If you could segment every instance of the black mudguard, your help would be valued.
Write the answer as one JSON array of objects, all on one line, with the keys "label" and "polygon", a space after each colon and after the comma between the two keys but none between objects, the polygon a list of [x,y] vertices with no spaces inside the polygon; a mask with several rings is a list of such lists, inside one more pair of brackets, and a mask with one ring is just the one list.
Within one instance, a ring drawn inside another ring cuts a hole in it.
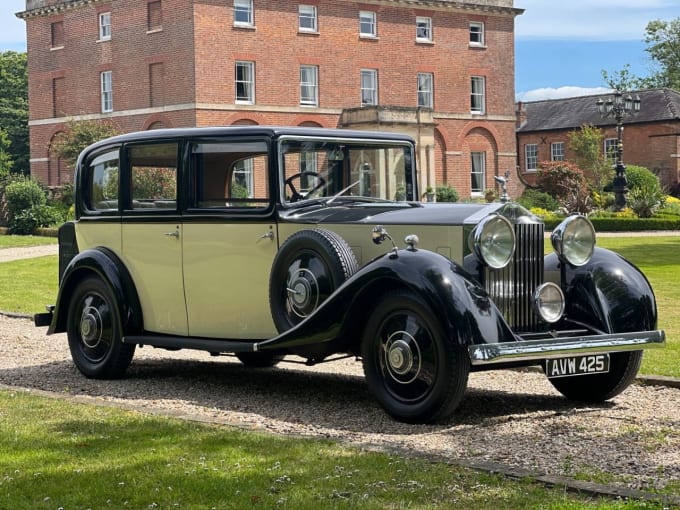
[{"label": "black mudguard", "polygon": [[112,290],[120,308],[123,332],[130,334],[141,333],[143,326],[141,305],[132,279],[126,267],[114,252],[104,247],[99,247],[81,252],[72,259],[63,272],[56,304],[47,335],[66,331],[68,310],[72,292],[79,281],[86,275],[95,274],[103,280]]},{"label": "black mudguard", "polygon": [[580,267],[567,266],[562,269],[556,255],[552,254],[545,258],[545,271],[559,271],[563,269],[563,290],[565,294],[567,306],[565,315],[571,320],[577,321],[608,333],[655,330],[657,326],[657,311],[655,297],[649,281],[637,267],[615,252],[597,247],[589,263]]},{"label": "black mudguard", "polygon": [[357,331],[357,322],[368,315],[373,304],[380,296],[397,288],[407,288],[422,296],[431,307],[436,316],[440,317],[447,336],[453,341],[461,345],[515,341],[515,336],[483,288],[459,266],[443,256],[426,250],[414,250],[404,249],[383,255],[367,264],[344,283],[312,314],[304,321],[274,338],[256,344],[256,350],[282,350],[295,352],[299,347],[331,342],[335,345],[329,352],[352,351],[351,345],[337,346],[337,341],[356,342],[358,338],[349,336],[347,331]]}]

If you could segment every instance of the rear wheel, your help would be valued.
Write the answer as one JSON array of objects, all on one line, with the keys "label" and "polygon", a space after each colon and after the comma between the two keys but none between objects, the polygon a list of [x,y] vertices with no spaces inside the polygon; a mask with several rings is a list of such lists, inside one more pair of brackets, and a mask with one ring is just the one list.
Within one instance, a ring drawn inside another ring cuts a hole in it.
[{"label": "rear wheel", "polygon": [[389,414],[399,420],[413,423],[441,421],[451,416],[461,401],[466,388],[470,368],[468,356],[463,347],[454,343],[453,339],[447,338],[430,307],[417,295],[407,290],[391,294],[379,302],[366,324],[362,340],[363,367],[370,391]]},{"label": "rear wheel", "polygon": [[77,367],[85,376],[93,378],[117,378],[123,375],[132,361],[135,349],[135,344],[122,344],[122,329],[118,305],[108,285],[99,278],[92,276],[82,280],[76,287],[68,307],[67,332],[69,346],[73,360]]},{"label": "rear wheel", "polygon": [[549,379],[552,385],[563,395],[572,400],[586,402],[600,402],[610,399],[624,391],[635,379],[641,364],[643,351],[610,353],[610,368],[608,373],[584,375]]}]

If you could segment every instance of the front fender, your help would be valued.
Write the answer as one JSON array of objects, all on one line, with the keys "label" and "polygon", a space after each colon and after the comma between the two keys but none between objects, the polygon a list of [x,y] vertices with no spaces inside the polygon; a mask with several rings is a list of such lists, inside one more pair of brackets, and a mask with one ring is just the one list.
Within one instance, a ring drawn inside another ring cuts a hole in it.
[{"label": "front fender", "polygon": [[[566,300],[566,316],[570,319],[589,325],[596,329],[610,333],[655,330],[657,325],[657,311],[655,297],[649,281],[636,266],[615,252],[597,247],[589,263],[580,267],[565,266],[563,273],[563,288]],[[560,262],[554,253],[545,258],[546,271],[560,271]]]},{"label": "front fender", "polygon": [[421,295],[431,307],[436,316],[441,318],[442,326],[450,339],[463,346],[478,343],[492,343],[514,340],[514,335],[485,291],[462,268],[443,256],[426,250],[412,251],[405,249],[386,254],[368,263],[342,285],[312,314],[296,326],[272,339],[256,344],[256,350],[279,349],[290,349],[332,341],[348,335],[348,330],[357,331],[357,322],[368,314],[374,303],[383,294],[397,287],[409,289]]},{"label": "front fender", "polygon": [[109,249],[102,247],[98,247],[81,252],[75,256],[66,267],[62,276],[54,313],[47,334],[66,332],[68,311],[71,296],[78,282],[87,274],[95,274],[103,280],[112,291],[117,301],[121,315],[122,328],[125,334],[140,333],[143,328],[142,311],[138,296],[132,279],[126,267],[117,255]]}]

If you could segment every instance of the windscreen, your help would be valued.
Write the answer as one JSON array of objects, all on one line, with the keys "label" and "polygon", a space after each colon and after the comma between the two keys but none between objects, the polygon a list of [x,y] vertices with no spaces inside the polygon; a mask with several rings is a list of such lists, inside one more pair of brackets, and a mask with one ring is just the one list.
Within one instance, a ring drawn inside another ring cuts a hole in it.
[{"label": "windscreen", "polygon": [[334,140],[284,139],[280,146],[280,161],[283,201],[289,203],[326,197],[350,197],[354,199],[373,201],[398,201],[413,200],[413,162],[412,146],[407,143]]}]

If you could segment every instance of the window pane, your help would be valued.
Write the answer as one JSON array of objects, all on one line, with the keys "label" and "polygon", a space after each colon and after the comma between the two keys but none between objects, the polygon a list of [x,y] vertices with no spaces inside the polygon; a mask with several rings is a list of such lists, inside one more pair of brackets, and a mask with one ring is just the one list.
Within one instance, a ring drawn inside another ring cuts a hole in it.
[{"label": "window pane", "polygon": [[100,40],[110,39],[111,35],[111,21],[110,12],[99,13],[99,36]]},{"label": "window pane", "polygon": [[482,193],[485,185],[485,152],[471,152],[471,193]]},{"label": "window pane", "polygon": [[564,142],[556,142],[551,144],[551,160],[556,161],[564,161],[565,156],[564,151]]},{"label": "window pane", "polygon": [[377,105],[377,71],[373,70],[361,70],[361,97],[362,105]]},{"label": "window pane", "polygon": [[88,185],[88,195],[85,200],[86,206],[89,210],[110,211],[118,211],[119,184],[118,180],[119,174],[119,151],[116,149],[95,157],[89,164]]},{"label": "window pane", "polygon": [[360,11],[360,35],[376,36],[376,28],[375,13],[371,11]]},{"label": "window pane", "polygon": [[301,66],[300,71],[300,102],[304,105],[317,105],[318,101],[317,88],[317,66]]},{"label": "window pane", "polygon": [[162,5],[160,0],[156,1],[152,1],[147,4],[147,30],[157,30],[162,28]]},{"label": "window pane", "polygon": [[64,34],[63,21],[58,21],[60,22],[55,22],[51,24],[51,47],[54,48],[62,47],[64,44]]},{"label": "window pane", "polygon": [[112,71],[106,71],[101,73],[101,106],[102,112],[110,112],[113,110],[112,99]]},{"label": "window pane", "polygon": [[254,63],[250,62],[236,62],[235,67],[236,102],[241,102],[254,103]]},{"label": "window pane", "polygon": [[192,149],[191,162],[191,174],[196,195],[192,200],[193,207],[208,208],[216,208],[233,207],[264,208],[268,206],[269,201],[268,166],[268,147],[265,142],[237,142],[196,144]]},{"label": "window pane", "polygon": [[253,13],[252,0],[234,0],[234,23],[238,24],[253,25]]},{"label": "window pane", "polygon": [[471,113],[485,113],[485,77],[471,77]]},{"label": "window pane", "polygon": [[299,29],[302,31],[317,31],[317,24],[316,7],[308,5],[299,5]]},{"label": "window pane", "polygon": [[432,23],[431,18],[427,17],[416,17],[416,38],[419,39],[428,41],[432,40]]},{"label": "window pane", "polygon": [[470,22],[470,44],[477,45],[484,45],[484,24],[480,22]]},{"label": "window pane", "polygon": [[432,83],[433,81],[432,74],[428,73],[418,73],[418,106],[421,107],[431,108],[433,105]]},{"label": "window pane", "polygon": [[526,144],[525,149],[526,171],[534,171],[537,169],[538,155],[538,144]]},{"label": "window pane", "polygon": [[132,200],[131,209],[176,209],[177,177],[177,157],[178,149],[175,143],[157,144],[128,147],[128,157],[130,169],[130,196]]}]

